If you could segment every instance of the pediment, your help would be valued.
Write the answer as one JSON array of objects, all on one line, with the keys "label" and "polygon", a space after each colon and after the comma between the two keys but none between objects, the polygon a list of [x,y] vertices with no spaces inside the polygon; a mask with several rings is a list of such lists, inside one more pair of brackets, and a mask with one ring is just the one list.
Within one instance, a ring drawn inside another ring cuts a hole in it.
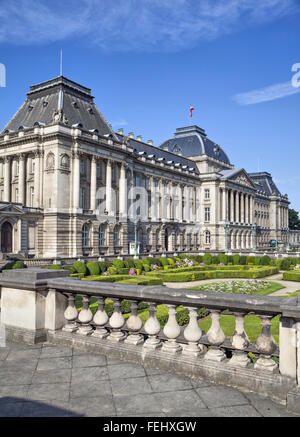
[{"label": "pediment", "polygon": [[229,180],[235,183],[237,183],[241,185],[243,185],[256,190],[256,186],[255,185],[249,176],[246,172],[246,171],[243,170],[229,178]]},{"label": "pediment", "polygon": [[0,202],[0,214],[16,214],[21,215],[19,214],[24,214],[24,212],[21,207],[18,206],[14,204],[5,203],[5,204]]}]

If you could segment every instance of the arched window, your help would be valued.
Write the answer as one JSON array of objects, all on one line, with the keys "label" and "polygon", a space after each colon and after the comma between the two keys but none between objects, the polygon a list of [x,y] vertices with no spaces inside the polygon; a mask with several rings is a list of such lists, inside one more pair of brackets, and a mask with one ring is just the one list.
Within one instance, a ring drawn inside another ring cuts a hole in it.
[{"label": "arched window", "polygon": [[209,231],[205,231],[205,242],[206,244],[210,244],[211,240],[211,236]]},{"label": "arched window", "polygon": [[115,226],[114,231],[114,245],[115,247],[120,245],[120,228],[117,226]]},{"label": "arched window", "polygon": [[82,247],[88,247],[89,245],[89,229],[88,225],[84,224],[86,225],[83,225],[82,230]]},{"label": "arched window", "polygon": [[99,230],[99,246],[105,246],[105,227],[104,225],[100,225]]}]

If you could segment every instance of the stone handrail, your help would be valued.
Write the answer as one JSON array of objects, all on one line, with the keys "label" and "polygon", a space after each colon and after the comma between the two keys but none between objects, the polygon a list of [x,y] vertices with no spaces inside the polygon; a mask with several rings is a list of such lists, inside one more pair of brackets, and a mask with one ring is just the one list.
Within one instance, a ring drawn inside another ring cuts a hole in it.
[{"label": "stone handrail", "polygon": [[[145,360],[168,369],[171,367],[185,374],[207,375],[209,367],[209,377],[218,382],[249,388],[281,398],[293,387],[297,387],[300,373],[298,339],[297,333],[299,328],[300,308],[297,297],[286,299],[278,297],[244,295],[183,289],[172,289],[162,286],[141,286],[137,285],[82,281],[67,277],[68,272],[62,270],[30,269],[3,271],[0,281],[2,289],[1,320],[9,335],[13,338],[24,341],[30,337],[30,332],[35,332],[34,338],[47,339],[55,343],[66,344],[123,358],[140,362]],[[244,317],[250,313],[260,318],[262,330],[255,344],[251,344],[244,327]],[[230,339],[226,339],[220,324],[221,311],[228,309],[235,317],[235,330]],[[204,334],[198,324],[198,309],[204,307],[210,311],[212,321],[210,329]],[[189,312],[189,323],[183,327],[179,326],[176,319],[176,308],[182,305]],[[168,321],[162,330],[156,315],[157,306],[162,304],[168,308]],[[276,315],[280,316],[279,329],[279,349],[271,333],[271,319]],[[138,305],[141,301],[149,306],[149,317],[144,324],[138,314]],[[121,302],[125,299],[131,304],[131,312],[126,322],[121,311]],[[104,308],[106,298],[111,299],[114,303],[113,313],[109,317]],[[96,298],[98,305],[94,315],[90,308],[90,298]],[[75,305],[75,300],[78,295],[82,300],[82,307],[79,312]],[[255,354],[254,364],[248,357],[249,350]]]}]

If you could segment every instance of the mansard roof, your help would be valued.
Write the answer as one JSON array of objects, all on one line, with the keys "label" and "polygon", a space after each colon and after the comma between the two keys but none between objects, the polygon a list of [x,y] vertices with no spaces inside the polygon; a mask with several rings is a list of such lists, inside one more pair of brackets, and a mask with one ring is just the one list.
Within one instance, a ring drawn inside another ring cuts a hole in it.
[{"label": "mansard roof", "polygon": [[[159,162],[163,161],[166,165],[173,165],[182,169],[190,171],[190,172],[198,175],[199,171],[194,161],[187,158],[168,151],[162,149],[156,146],[145,143],[136,139],[127,137],[129,145],[131,146],[136,153],[142,156],[144,155],[146,158],[153,159]],[[116,134],[121,142],[124,135]]]},{"label": "mansard roof", "polygon": [[274,182],[270,173],[266,172],[257,172],[255,173],[249,173],[249,175],[253,181],[254,181],[258,188],[258,191],[262,191],[266,193],[268,195],[282,196],[280,192]]},{"label": "mansard roof", "polygon": [[205,130],[195,125],[186,127],[177,128],[173,137],[163,142],[159,147],[174,153],[178,153],[188,157],[193,157],[201,155],[206,155],[230,165],[230,160],[222,148],[217,144],[208,138],[205,132]]},{"label": "mansard roof", "polygon": [[1,135],[7,131],[17,131],[21,129],[32,128],[35,124],[46,125],[51,125],[56,121],[61,121],[71,127],[73,125],[81,125],[84,130],[98,130],[100,135],[114,134],[112,130],[96,106],[90,89],[76,83],[62,76],[55,78],[30,87],[26,100],[13,117],[2,130]]}]

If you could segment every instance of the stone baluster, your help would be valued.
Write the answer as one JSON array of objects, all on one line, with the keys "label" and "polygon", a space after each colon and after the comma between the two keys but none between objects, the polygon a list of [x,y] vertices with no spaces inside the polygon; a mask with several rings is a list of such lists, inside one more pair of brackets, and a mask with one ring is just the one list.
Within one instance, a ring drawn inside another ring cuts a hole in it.
[{"label": "stone baluster", "polygon": [[92,334],[93,330],[92,326],[90,324],[93,318],[93,315],[91,310],[89,306],[89,296],[83,295],[82,296],[82,300],[83,302],[82,309],[79,313],[78,319],[81,324],[78,329],[77,333],[83,335],[88,335]]},{"label": "stone baluster", "polygon": [[143,346],[144,348],[155,349],[161,346],[161,342],[158,337],[157,337],[160,332],[161,328],[160,324],[156,316],[156,304],[150,301],[149,306],[149,317],[144,326],[145,332],[147,333],[148,337]]},{"label": "stone baluster", "polygon": [[247,353],[243,351],[249,346],[250,342],[244,328],[244,317],[245,313],[239,312],[234,313],[236,318],[235,321],[235,330],[231,339],[231,344],[235,349],[233,352],[232,358],[230,359],[229,364],[245,367],[250,363],[250,358],[249,360]]},{"label": "stone baluster", "polygon": [[260,315],[262,326],[262,330],[261,335],[257,338],[256,343],[256,348],[261,354],[258,360],[254,363],[254,368],[260,370],[264,370],[272,372],[276,370],[278,366],[272,358],[271,355],[277,350],[277,345],[271,333],[271,320],[273,316],[267,315]]},{"label": "stone baluster", "polygon": [[131,306],[131,314],[126,324],[130,332],[130,335],[126,338],[125,343],[136,345],[140,344],[144,342],[144,339],[142,335],[137,333],[139,332],[143,325],[142,321],[138,315],[137,310],[138,312],[138,308],[137,301],[132,300],[134,301],[129,301]]},{"label": "stone baluster", "polygon": [[106,328],[103,327],[107,324],[107,323],[109,319],[107,314],[105,310],[104,309],[105,299],[102,297],[97,297],[98,304],[98,308],[96,313],[95,314],[93,320],[96,326],[95,330],[92,334],[92,336],[99,338],[103,338],[108,337],[109,333]]},{"label": "stone baluster", "polygon": [[64,331],[68,332],[72,332],[77,331],[78,328],[76,322],[78,316],[78,312],[75,306],[75,298],[74,294],[66,293],[68,300],[68,304],[66,309],[64,313],[64,318],[66,319],[67,323],[62,329]]},{"label": "stone baluster", "polygon": [[180,327],[177,322],[176,317],[176,306],[174,305],[167,305],[169,314],[168,321],[163,330],[164,335],[169,339],[163,343],[162,350],[169,353],[175,353],[181,350],[181,346],[176,342],[176,338],[180,335]]},{"label": "stone baluster", "polygon": [[211,346],[207,353],[206,353],[204,358],[215,361],[220,361],[225,360],[226,356],[222,350],[218,347],[225,341],[225,336],[220,326],[220,310],[211,310],[211,316],[212,324],[207,334],[207,338]]},{"label": "stone baluster", "polygon": [[109,336],[108,335],[108,340],[117,342],[125,340],[126,336],[124,332],[121,331],[121,329],[125,324],[125,320],[121,312],[121,300],[116,298],[117,299],[113,299],[114,301],[114,311],[112,315],[109,320],[109,323],[112,329],[112,330]]},{"label": "stone baluster", "polygon": [[184,337],[188,342],[188,344],[183,346],[183,350],[182,352],[184,355],[197,356],[199,355],[201,351],[198,343],[202,335],[202,331],[199,327],[197,317],[197,308],[191,307],[187,307],[189,314],[189,323],[184,330]]}]

